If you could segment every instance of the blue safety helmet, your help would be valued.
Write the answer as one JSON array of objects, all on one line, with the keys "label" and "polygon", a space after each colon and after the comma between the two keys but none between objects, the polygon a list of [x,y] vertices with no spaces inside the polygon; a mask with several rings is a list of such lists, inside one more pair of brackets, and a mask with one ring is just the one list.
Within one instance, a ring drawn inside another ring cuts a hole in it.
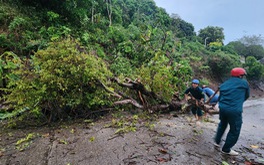
[{"label": "blue safety helmet", "polygon": [[199,84],[199,80],[198,79],[194,79],[193,78],[192,83]]}]

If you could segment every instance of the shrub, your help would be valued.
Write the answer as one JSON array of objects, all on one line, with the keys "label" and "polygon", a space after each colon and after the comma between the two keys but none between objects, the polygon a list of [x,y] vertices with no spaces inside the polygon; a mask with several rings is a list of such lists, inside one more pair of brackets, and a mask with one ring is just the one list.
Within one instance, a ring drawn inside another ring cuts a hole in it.
[{"label": "shrub", "polygon": [[15,103],[14,104],[15,111],[26,107],[35,115],[43,114],[41,113],[44,112],[52,117],[60,117],[70,114],[66,112],[78,113],[82,110],[93,110],[110,103],[109,99],[104,89],[100,87],[102,83],[107,83],[107,76],[111,76],[111,74],[108,70],[105,63],[99,58],[93,55],[84,52],[76,41],[68,39],[60,41],[50,43],[47,49],[36,52],[33,58],[24,63],[15,73],[20,78],[17,80],[9,83],[9,87],[13,87],[11,93],[7,97],[9,102]]},{"label": "shrub", "polygon": [[259,62],[258,62],[256,58],[252,56],[248,56],[246,59],[245,67],[248,69],[246,69],[247,71],[247,78],[250,80],[261,80],[264,76],[264,65],[263,65]]},{"label": "shrub", "polygon": [[229,76],[231,68],[237,67],[241,65],[240,62],[239,57],[238,55],[226,54],[222,52],[219,51],[215,53],[217,54],[213,54],[209,57],[208,58],[208,65],[211,69],[212,73],[214,76],[216,78],[220,80],[224,79]]}]

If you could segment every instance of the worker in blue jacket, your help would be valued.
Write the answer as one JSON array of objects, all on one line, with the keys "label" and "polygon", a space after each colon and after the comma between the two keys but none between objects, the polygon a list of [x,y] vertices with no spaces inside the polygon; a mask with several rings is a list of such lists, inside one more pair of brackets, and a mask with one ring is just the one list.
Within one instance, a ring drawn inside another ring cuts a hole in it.
[{"label": "worker in blue jacket", "polygon": [[[208,98],[208,99],[213,95],[215,96],[210,100],[209,104],[213,106],[213,107],[217,104],[219,95],[214,93],[216,92],[215,91],[207,86],[205,85],[203,85],[202,88],[204,93]],[[206,99],[203,100],[206,101]]]},{"label": "worker in blue jacket", "polygon": [[202,111],[200,107],[199,108],[199,103],[203,103],[204,101],[204,95],[202,90],[199,86],[199,81],[198,79],[194,79],[193,78],[191,87],[187,88],[185,92],[184,91],[185,99],[187,102],[188,100],[188,95],[191,95],[192,99],[195,99],[196,103],[196,104],[191,107],[192,114],[194,115],[196,120],[199,121],[201,120],[203,113],[202,115]]},{"label": "worker in blue jacket", "polygon": [[242,124],[242,120],[243,104],[249,97],[249,95],[250,91],[248,82],[242,78],[246,75],[246,71],[242,68],[235,68],[231,70],[231,75],[232,77],[226,81],[221,85],[220,86],[219,105],[220,113],[219,111],[219,116],[220,122],[218,126],[214,145],[220,147],[220,145],[221,139],[229,123],[230,129],[228,133],[224,144],[221,150],[223,154],[233,155],[234,156],[239,155],[239,153],[231,149],[236,143],[239,137]]}]

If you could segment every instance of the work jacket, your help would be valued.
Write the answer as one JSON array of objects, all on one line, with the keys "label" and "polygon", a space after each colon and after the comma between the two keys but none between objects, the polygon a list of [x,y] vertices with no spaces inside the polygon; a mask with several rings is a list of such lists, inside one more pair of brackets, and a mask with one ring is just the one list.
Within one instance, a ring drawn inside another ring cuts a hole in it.
[{"label": "work jacket", "polygon": [[250,91],[248,83],[246,80],[236,77],[232,77],[226,81],[222,84],[220,86],[219,105],[220,110],[222,109],[226,110],[243,111],[243,105],[244,101],[248,99]]},{"label": "work jacket", "polygon": [[185,94],[189,94],[190,93],[195,99],[200,100],[205,97],[204,96],[202,89],[199,87],[196,88],[190,87],[183,93]]}]

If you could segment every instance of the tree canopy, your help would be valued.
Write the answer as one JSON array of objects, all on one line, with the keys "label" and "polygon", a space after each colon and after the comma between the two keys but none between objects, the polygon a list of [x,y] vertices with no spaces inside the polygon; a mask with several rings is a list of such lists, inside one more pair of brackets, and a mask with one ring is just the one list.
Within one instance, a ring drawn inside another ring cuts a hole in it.
[{"label": "tree canopy", "polygon": [[225,38],[224,33],[224,29],[222,27],[218,27],[208,26],[206,28],[202,29],[200,29],[198,35],[201,39],[202,40],[200,41],[206,45],[210,44],[212,42],[218,42],[223,43],[223,42]]}]

